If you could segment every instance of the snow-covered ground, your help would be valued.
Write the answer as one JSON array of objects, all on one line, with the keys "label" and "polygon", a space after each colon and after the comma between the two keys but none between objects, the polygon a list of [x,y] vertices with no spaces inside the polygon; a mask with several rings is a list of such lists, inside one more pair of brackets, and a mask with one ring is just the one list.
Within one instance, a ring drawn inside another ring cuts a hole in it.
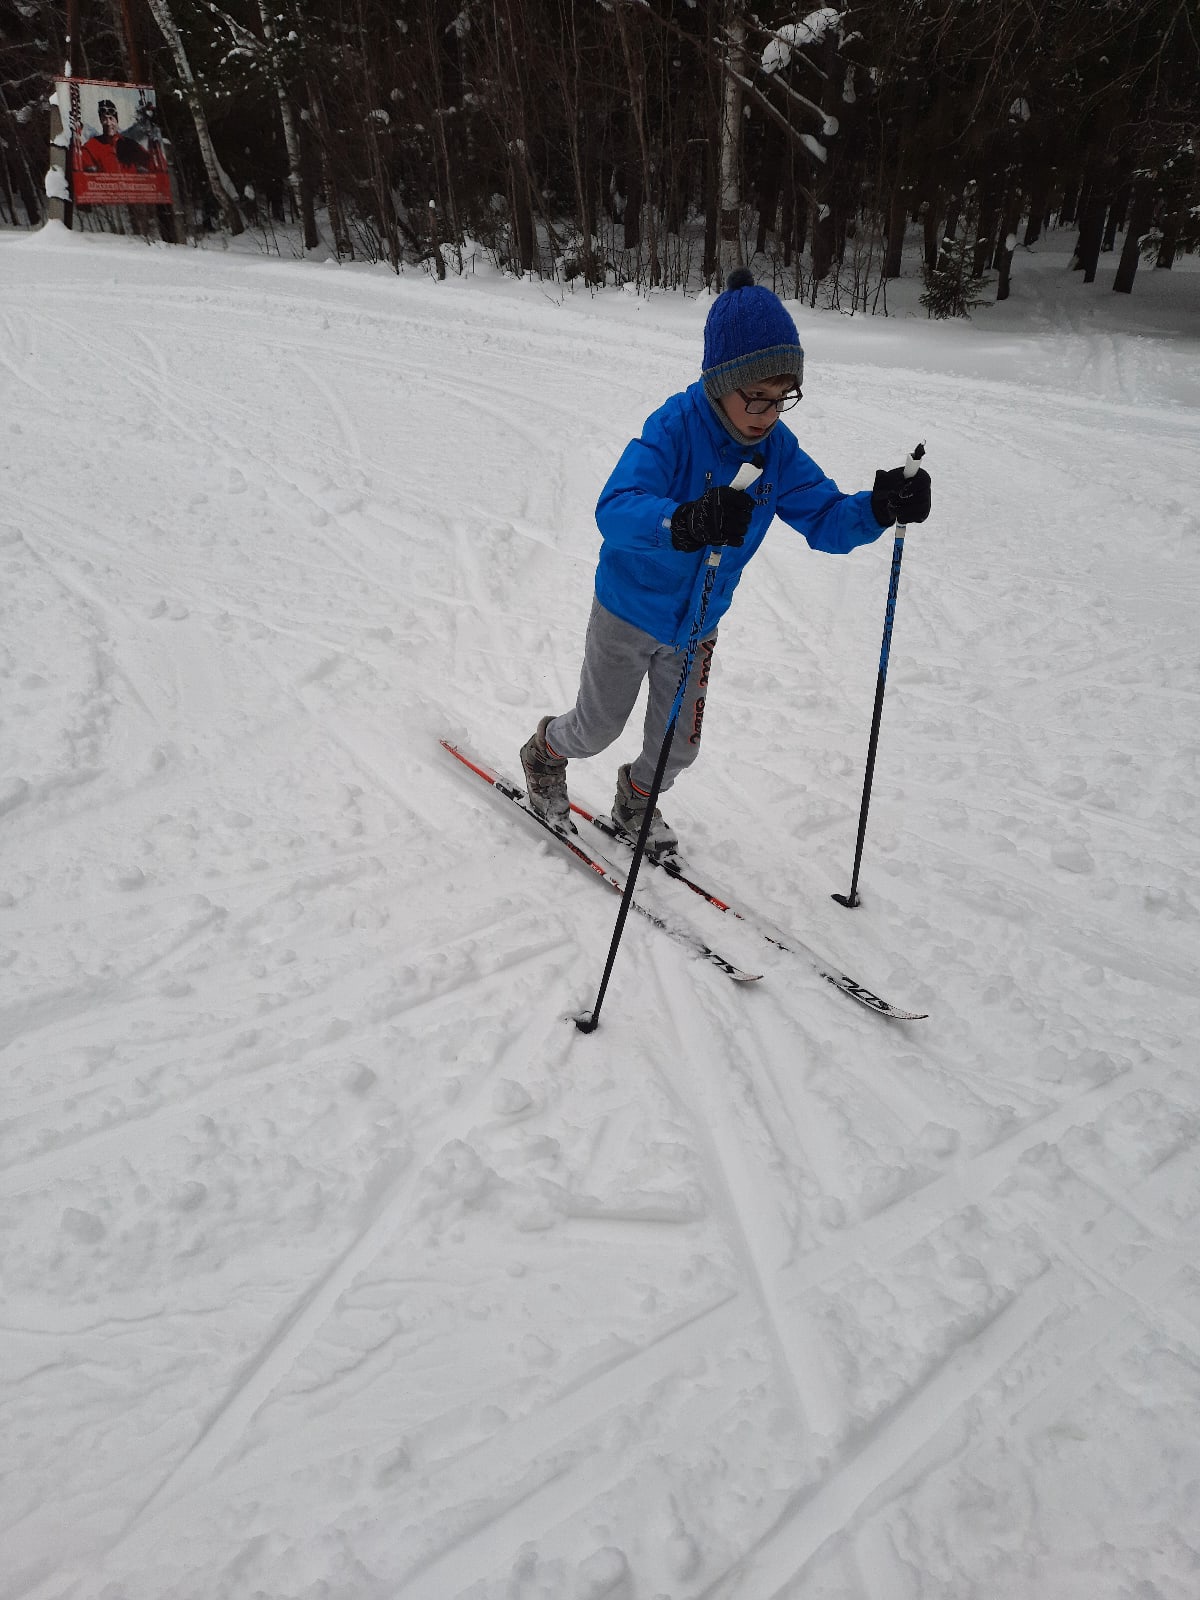
[{"label": "snow-covered ground", "polygon": [[[889,1025],[676,885],[645,881],[643,893],[765,978],[742,988],[632,918],[596,1034],[570,1026],[597,987],[618,902],[437,746],[448,735],[510,770],[537,716],[571,703],[597,543],[591,508],[616,454],[653,405],[695,376],[707,300],[576,294],[485,274],[449,281],[63,234],[0,239],[0,1249],[0,1597],[13,1600],[1193,1600],[1200,1591],[1200,427],[1200,272],[1142,273],[1131,300],[1067,274],[1061,241],[1019,258],[1012,301],[963,325],[798,312],[808,358],[800,440],[847,489],[927,439],[936,510],[908,539],[858,911],[831,902],[848,884],[892,541],[833,560],[777,526],[722,629],[702,761],[668,798],[694,867],[928,1021]],[[577,798],[604,806],[630,740],[571,773]]]}]

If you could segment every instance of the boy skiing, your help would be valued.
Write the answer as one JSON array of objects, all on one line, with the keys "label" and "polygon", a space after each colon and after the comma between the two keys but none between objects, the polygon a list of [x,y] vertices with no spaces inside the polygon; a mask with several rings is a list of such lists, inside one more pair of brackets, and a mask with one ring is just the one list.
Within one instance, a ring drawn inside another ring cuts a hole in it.
[{"label": "boy skiing", "polygon": [[[708,547],[721,547],[722,558],[708,600],[703,637],[694,655],[661,788],[664,792],[697,756],[718,628],[743,571],[776,516],[803,534],[812,548],[839,554],[873,541],[894,522],[921,523],[930,513],[931,484],[924,469],[905,479],[903,467],[877,471],[872,490],[845,495],[802,450],[779,416],[800,401],[804,356],[795,324],[778,297],[737,268],[706,318],[701,379],[666,401],[625,449],[601,494],[595,514],[603,539],[576,703],[568,713],[544,716],[520,753],[532,808],[558,829],[572,829],[566,781],[567,760],[599,754],[622,733],[646,677],[649,690],[641,753],[618,772],[612,820],[632,841],[639,835],[671,707],[675,703]],[[662,860],[678,854],[678,836],[656,809],[648,832],[646,851]],[[750,461],[763,468],[750,493],[729,486],[739,468]]]}]

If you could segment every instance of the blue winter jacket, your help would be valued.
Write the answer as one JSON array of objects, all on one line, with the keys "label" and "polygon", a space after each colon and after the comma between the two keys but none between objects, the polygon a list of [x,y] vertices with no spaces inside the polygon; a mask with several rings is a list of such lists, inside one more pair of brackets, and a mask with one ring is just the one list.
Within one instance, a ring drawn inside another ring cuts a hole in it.
[{"label": "blue winter jacket", "polygon": [[775,515],[802,533],[812,548],[839,554],[877,539],[883,531],[870,509],[870,491],[844,495],[801,448],[781,420],[760,443],[741,447],[724,428],[699,381],[673,396],[646,421],[641,436],[627,446],[599,498],[595,515],[603,538],[595,584],[596,599],[610,612],[675,648],[686,646],[702,583],[706,552],[681,553],[671,543],[671,517],[679,504],[699,497],[710,486],[730,483],[739,467],[759,452],[766,458],[763,473],[749,492],[756,503],[742,548],[724,547],[705,615],[704,634],[710,634],[728,609],[746,563],[755,555]]}]

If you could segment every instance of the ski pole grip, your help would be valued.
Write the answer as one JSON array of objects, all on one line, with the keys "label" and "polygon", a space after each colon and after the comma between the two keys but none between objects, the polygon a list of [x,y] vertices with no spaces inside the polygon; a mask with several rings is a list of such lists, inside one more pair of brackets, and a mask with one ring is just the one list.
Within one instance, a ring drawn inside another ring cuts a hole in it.
[{"label": "ski pole grip", "polygon": [[742,464],[731,483],[729,487],[743,492],[749,489],[762,473],[764,464],[762,456],[756,456],[753,460]]},{"label": "ski pole grip", "polygon": [[[750,488],[762,474],[765,459],[760,455],[756,455],[750,462],[742,463],[729,487],[744,492]],[[712,547],[708,555],[706,565],[714,568],[720,564],[722,547]]]},{"label": "ski pole grip", "polygon": [[[914,477],[919,469],[919,465],[925,454],[925,447],[922,440],[914,449],[906,459],[903,469],[903,474],[906,479]],[[906,522],[897,522],[895,530],[897,539],[902,540],[906,534]]]}]

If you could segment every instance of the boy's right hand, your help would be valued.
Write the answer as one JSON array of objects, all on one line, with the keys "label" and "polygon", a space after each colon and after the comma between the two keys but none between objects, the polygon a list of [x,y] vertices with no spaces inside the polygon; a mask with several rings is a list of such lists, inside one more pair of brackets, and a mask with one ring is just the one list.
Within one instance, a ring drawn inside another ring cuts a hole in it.
[{"label": "boy's right hand", "polygon": [[671,541],[674,548],[684,552],[693,552],[708,546],[722,546],[741,547],[747,533],[755,501],[745,492],[724,485],[711,487],[698,499],[680,504],[671,518]]}]

